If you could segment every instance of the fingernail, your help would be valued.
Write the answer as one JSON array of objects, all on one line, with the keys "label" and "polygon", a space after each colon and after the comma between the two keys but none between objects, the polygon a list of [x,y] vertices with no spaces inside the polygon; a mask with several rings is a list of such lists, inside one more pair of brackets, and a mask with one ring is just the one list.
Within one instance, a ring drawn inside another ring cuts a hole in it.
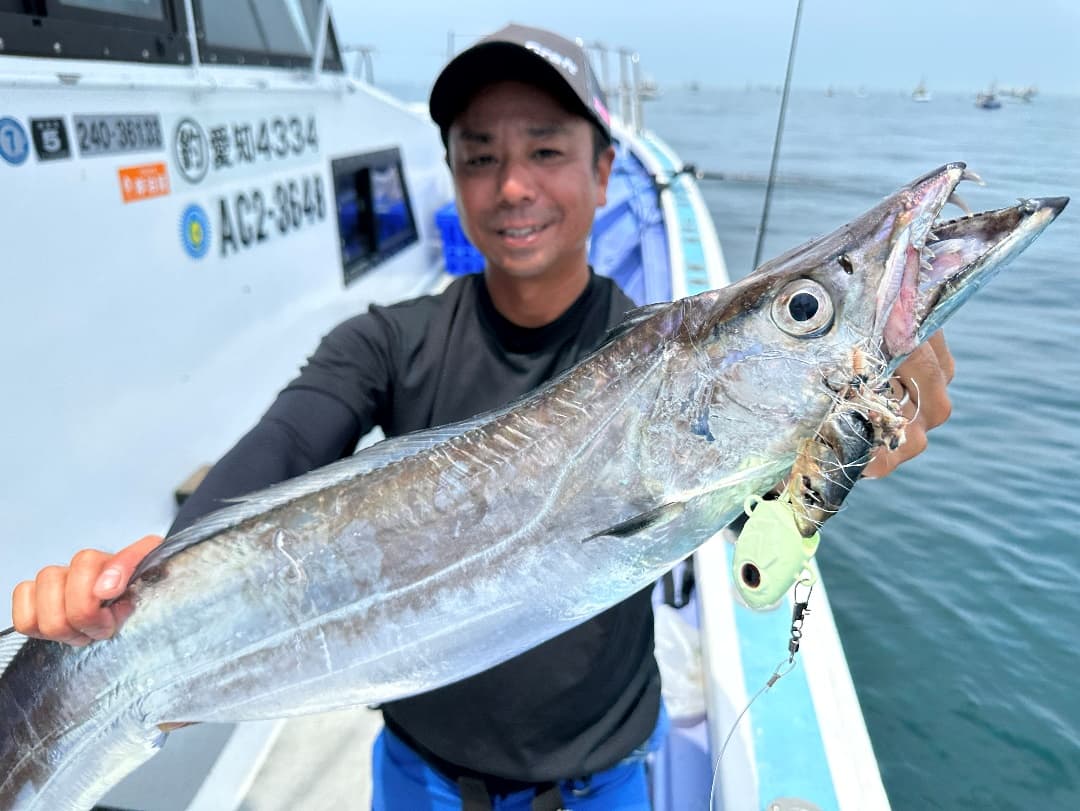
[{"label": "fingernail", "polygon": [[94,589],[99,592],[112,592],[119,586],[121,578],[121,573],[118,569],[112,568],[108,568],[101,573]]}]

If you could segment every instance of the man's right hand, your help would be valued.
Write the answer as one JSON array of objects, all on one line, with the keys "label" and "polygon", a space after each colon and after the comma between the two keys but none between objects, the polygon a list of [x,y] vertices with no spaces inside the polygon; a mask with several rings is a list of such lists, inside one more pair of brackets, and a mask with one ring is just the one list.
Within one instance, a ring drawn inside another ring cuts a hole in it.
[{"label": "man's right hand", "polygon": [[74,555],[69,566],[49,566],[42,569],[34,580],[19,583],[14,590],[12,600],[12,615],[16,631],[27,636],[57,641],[76,646],[111,637],[132,611],[130,604],[122,601],[103,607],[101,602],[114,599],[122,595],[137,565],[148,553],[162,542],[162,536],[149,535],[114,554],[89,549],[81,550]]}]

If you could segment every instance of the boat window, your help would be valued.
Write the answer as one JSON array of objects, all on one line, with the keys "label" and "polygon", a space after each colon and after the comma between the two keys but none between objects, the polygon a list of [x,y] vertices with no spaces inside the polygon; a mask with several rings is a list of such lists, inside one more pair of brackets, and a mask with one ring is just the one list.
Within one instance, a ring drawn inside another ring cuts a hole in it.
[{"label": "boat window", "polygon": [[184,64],[190,62],[187,31],[182,0],[0,0],[0,53],[73,59],[98,59],[161,64]]},{"label": "boat window", "polygon": [[[185,0],[0,0],[0,54],[42,56],[77,59],[99,59],[164,64],[185,64],[191,62]],[[268,66],[310,68],[316,45],[322,0],[191,0],[201,60],[211,64]],[[324,52],[323,70],[341,72],[343,67],[332,23],[328,28]]]},{"label": "boat window", "polygon": [[60,6],[75,7],[116,14],[123,14],[155,20],[165,20],[165,15],[162,0],[59,0]]},{"label": "boat window", "polygon": [[418,241],[418,235],[411,207],[399,149],[394,148],[333,160],[332,166],[342,262],[345,284],[349,283],[406,247]]},{"label": "boat window", "polygon": [[[249,0],[239,3],[224,3],[219,0],[197,0],[194,7],[202,60],[209,63],[269,65],[292,67],[309,67],[318,37],[319,0]],[[342,70],[335,36],[331,25],[326,41],[324,70]]]}]

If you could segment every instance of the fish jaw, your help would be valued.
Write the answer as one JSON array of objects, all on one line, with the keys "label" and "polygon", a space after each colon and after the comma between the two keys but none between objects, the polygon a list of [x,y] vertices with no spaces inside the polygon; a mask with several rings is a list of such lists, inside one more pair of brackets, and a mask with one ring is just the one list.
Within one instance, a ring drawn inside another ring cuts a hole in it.
[{"label": "fish jaw", "polygon": [[942,326],[949,316],[1037,237],[1059,215],[1069,201],[1067,197],[1022,199],[1015,207],[971,214],[950,221],[935,221],[961,180],[978,178],[957,161],[925,176],[894,195],[897,211],[893,237],[879,286],[873,333],[881,336],[881,353],[891,369]]},{"label": "fish jaw", "polygon": [[926,246],[933,255],[930,269],[922,272],[919,279],[916,344],[926,340],[976,291],[997,274],[1003,267],[1031,244],[1065,208],[1069,201],[1069,197],[1025,198],[1012,207],[970,215],[934,226],[934,238]]},{"label": "fish jaw", "polygon": [[912,182],[889,197],[864,217],[873,217],[876,211],[884,214],[878,236],[886,248],[882,267],[875,268],[872,261],[863,266],[872,277],[877,274],[874,317],[869,334],[880,337],[881,348],[887,360],[905,356],[917,346],[915,317],[920,276],[929,257],[926,246],[931,236],[933,224],[965,174],[965,163],[954,161]]}]

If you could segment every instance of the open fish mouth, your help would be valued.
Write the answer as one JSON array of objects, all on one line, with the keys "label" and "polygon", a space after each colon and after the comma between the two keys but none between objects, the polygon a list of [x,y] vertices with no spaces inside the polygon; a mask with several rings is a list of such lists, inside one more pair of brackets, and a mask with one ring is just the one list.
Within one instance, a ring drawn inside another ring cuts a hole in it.
[{"label": "open fish mouth", "polygon": [[970,296],[1035,239],[1065,209],[1068,197],[1029,198],[1009,208],[973,213],[951,220],[939,219],[943,207],[951,201],[966,209],[954,192],[961,180],[983,182],[961,162],[948,164],[910,184],[888,199],[896,213],[891,222],[891,245],[878,289],[875,324],[879,325],[883,348],[892,367],[932,334]]},{"label": "open fish mouth", "polygon": [[936,224],[932,230],[933,238],[925,245],[931,267],[922,269],[919,279],[919,297],[929,306],[925,314],[920,313],[919,343],[929,337],[947,317],[1012,258],[1026,248],[1064,209],[1069,201],[1068,197],[1022,198],[1017,205],[991,211],[969,214],[959,218]]}]

